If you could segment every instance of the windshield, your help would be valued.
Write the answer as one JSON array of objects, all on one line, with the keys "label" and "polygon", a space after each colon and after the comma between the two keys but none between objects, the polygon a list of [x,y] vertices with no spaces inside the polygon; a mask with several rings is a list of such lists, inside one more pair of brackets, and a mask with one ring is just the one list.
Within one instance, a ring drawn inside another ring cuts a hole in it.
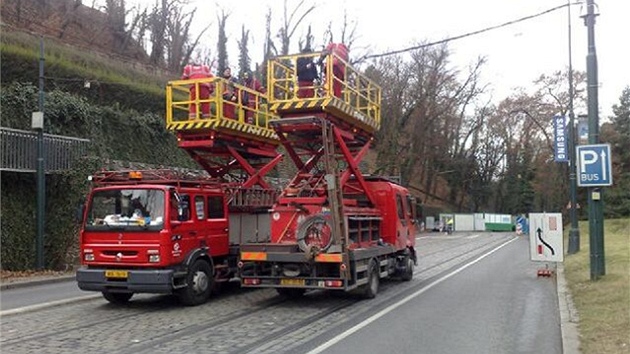
[{"label": "windshield", "polygon": [[86,227],[107,229],[113,227],[138,227],[156,229],[161,229],[164,220],[165,208],[165,204],[164,191],[155,189],[112,189],[97,191],[93,194],[86,220]]}]

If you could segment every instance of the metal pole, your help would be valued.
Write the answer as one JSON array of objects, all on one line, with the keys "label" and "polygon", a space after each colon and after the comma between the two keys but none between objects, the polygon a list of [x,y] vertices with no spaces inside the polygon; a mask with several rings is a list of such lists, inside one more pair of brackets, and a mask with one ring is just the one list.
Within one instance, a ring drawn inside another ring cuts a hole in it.
[{"label": "metal pole", "polygon": [[[38,129],[37,142],[37,225],[36,248],[36,263],[37,269],[44,269],[44,236],[45,214],[45,172],[44,149],[44,143],[43,128]],[[39,111],[43,113],[44,109],[44,43],[42,38],[40,41],[39,81]]]},{"label": "metal pole", "polygon": [[569,150],[570,157],[569,166],[570,200],[570,215],[571,227],[569,231],[568,254],[576,254],[580,249],[580,234],[577,217],[577,204],[576,155],[575,148],[576,144],[575,127],[574,100],[573,74],[572,65],[572,41],[571,18],[571,0],[567,0],[568,16],[568,39],[569,61],[569,72],[568,76],[569,90]]},{"label": "metal pole", "polygon": [[[587,27],[588,39],[587,70],[588,109],[589,127],[589,144],[597,144],[599,140],[598,96],[597,58],[596,53],[594,27],[595,23],[594,0],[587,0],[587,14],[585,18],[585,23]],[[603,193],[601,188],[591,187],[588,190],[589,225],[590,261],[591,280],[596,280],[601,276],[605,274],[603,216]]]}]

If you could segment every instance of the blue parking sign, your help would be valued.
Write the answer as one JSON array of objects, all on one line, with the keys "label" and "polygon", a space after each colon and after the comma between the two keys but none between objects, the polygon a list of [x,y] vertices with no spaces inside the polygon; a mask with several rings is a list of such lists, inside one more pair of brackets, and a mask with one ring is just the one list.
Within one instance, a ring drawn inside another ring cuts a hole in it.
[{"label": "blue parking sign", "polygon": [[581,145],[576,147],[577,162],[577,181],[579,187],[584,187],[608,186],[612,185],[612,169],[610,148],[610,144],[596,144],[592,145]]}]

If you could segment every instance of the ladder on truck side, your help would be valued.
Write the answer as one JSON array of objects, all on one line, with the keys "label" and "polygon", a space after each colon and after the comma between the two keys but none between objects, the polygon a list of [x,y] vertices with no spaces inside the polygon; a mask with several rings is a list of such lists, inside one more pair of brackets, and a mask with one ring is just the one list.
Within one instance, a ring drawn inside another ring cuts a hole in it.
[{"label": "ladder on truck side", "polygon": [[[166,120],[166,128],[175,132],[179,147],[185,151],[213,178],[221,180],[228,197],[230,207],[268,207],[273,204],[279,192],[265,179],[266,175],[281,161],[282,157],[277,151],[280,142],[270,123],[279,118],[269,110],[267,96],[244,86],[218,78],[210,78],[170,81],[166,88],[167,105]],[[204,84],[213,87],[208,98],[200,98],[198,94],[191,100],[190,90],[194,86],[199,93],[199,87]],[[201,115],[203,105],[209,106],[209,116]],[[226,95],[228,86],[233,94]]]}]

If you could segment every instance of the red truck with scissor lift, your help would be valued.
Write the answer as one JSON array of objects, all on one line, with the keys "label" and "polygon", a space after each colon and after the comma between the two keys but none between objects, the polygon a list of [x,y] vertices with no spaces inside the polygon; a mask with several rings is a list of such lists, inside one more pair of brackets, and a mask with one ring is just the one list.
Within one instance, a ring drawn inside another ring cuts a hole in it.
[{"label": "red truck with scissor lift", "polygon": [[[268,94],[271,110],[281,118],[269,123],[297,171],[271,208],[270,240],[241,243],[239,267],[241,286],[251,288],[274,288],[281,294],[292,297],[301,295],[310,289],[321,289],[359,292],[369,298],[376,296],[381,278],[395,276],[407,281],[412,279],[416,259],[415,242],[417,223],[414,199],[406,188],[384,177],[364,175],[359,166],[381,124],[380,108],[381,88],[338,56],[325,62],[323,79],[309,87],[303,82],[298,82],[295,71],[298,60],[317,61],[323,53],[305,53],[273,58],[268,65]],[[345,76],[333,75],[333,63],[344,65],[342,71]]]}]

